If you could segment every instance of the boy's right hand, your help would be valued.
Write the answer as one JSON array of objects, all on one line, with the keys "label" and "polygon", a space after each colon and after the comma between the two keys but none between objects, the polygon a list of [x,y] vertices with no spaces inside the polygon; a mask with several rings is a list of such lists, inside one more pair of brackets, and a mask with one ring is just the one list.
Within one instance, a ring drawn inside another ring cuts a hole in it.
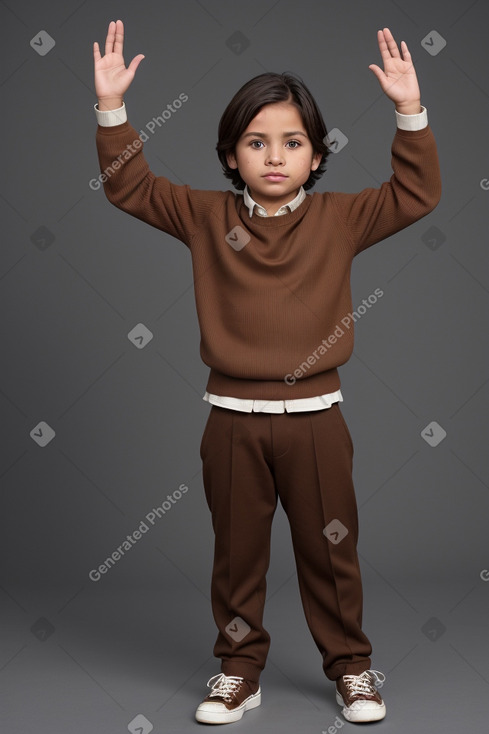
[{"label": "boy's right hand", "polygon": [[124,95],[133,80],[136,70],[144,57],[142,54],[135,56],[126,70],[123,54],[124,28],[122,20],[116,20],[109,23],[105,46],[105,55],[101,57],[98,42],[94,42],[93,51],[94,55],[95,89],[98,99],[98,108],[102,110],[115,109],[122,106]]}]

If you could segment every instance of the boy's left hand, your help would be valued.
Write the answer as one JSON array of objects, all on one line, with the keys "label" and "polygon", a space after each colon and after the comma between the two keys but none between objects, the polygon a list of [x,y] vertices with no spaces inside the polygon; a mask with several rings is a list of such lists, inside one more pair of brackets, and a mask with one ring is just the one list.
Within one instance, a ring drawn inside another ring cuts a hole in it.
[{"label": "boy's left hand", "polygon": [[402,40],[400,53],[396,41],[387,27],[377,33],[379,48],[384,66],[384,70],[375,64],[368,65],[378,79],[382,89],[389,98],[395,103],[397,111],[404,114],[415,114],[421,112],[420,97],[420,91],[415,70],[407,44]]}]

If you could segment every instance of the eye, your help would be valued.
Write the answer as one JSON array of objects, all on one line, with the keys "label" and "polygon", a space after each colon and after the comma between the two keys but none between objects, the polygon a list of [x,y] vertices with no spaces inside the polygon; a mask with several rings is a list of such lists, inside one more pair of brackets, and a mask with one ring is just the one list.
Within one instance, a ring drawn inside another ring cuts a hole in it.
[{"label": "eye", "polygon": [[252,140],[250,144],[251,147],[257,150],[261,148],[255,146],[256,143],[258,146],[262,146],[263,144],[263,142],[259,140]]},{"label": "eye", "polygon": [[294,150],[296,147],[300,147],[300,142],[296,140],[292,140],[290,141],[286,144],[293,147]]}]

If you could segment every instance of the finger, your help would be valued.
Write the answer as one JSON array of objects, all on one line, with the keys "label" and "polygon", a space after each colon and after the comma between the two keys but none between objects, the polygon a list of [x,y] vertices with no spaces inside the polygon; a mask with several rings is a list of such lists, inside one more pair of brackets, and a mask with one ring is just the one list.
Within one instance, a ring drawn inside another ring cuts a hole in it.
[{"label": "finger", "polygon": [[371,64],[368,68],[372,71],[377,78],[380,83],[384,82],[385,76],[385,75],[383,71],[379,66],[375,64]]},{"label": "finger", "polygon": [[389,28],[384,28],[384,37],[386,41],[389,52],[392,57],[400,57],[400,53],[396,42]]},{"label": "finger", "polygon": [[124,28],[122,20],[117,20],[115,27],[115,37],[114,52],[123,55]]},{"label": "finger", "polygon": [[128,70],[132,72],[134,74],[136,71],[140,63],[145,57],[144,55],[140,54],[133,58],[133,59],[128,67]]},{"label": "finger", "polygon": [[408,47],[405,41],[401,41],[401,48],[403,59],[408,62],[411,61],[411,55],[409,51]]},{"label": "finger", "polygon": [[100,60],[101,59],[101,55],[98,42],[94,42],[93,49],[94,58],[94,62],[96,62]]},{"label": "finger", "polygon": [[108,29],[105,46],[105,54],[110,54],[113,50],[114,41],[115,37],[115,24],[113,20],[109,24]]},{"label": "finger", "polygon": [[379,48],[380,53],[383,61],[390,60],[391,57],[383,31],[379,30],[377,33],[377,37]]}]

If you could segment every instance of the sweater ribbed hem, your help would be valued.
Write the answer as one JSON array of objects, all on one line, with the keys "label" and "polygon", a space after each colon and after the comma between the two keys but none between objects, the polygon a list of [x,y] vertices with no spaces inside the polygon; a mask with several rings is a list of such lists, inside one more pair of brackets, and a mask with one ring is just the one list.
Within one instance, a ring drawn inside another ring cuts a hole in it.
[{"label": "sweater ribbed hem", "polygon": [[336,368],[297,380],[291,374],[280,380],[249,380],[231,377],[211,368],[206,388],[208,392],[217,395],[248,399],[265,400],[290,400],[300,398],[307,398],[334,392],[340,389],[340,378]]}]

